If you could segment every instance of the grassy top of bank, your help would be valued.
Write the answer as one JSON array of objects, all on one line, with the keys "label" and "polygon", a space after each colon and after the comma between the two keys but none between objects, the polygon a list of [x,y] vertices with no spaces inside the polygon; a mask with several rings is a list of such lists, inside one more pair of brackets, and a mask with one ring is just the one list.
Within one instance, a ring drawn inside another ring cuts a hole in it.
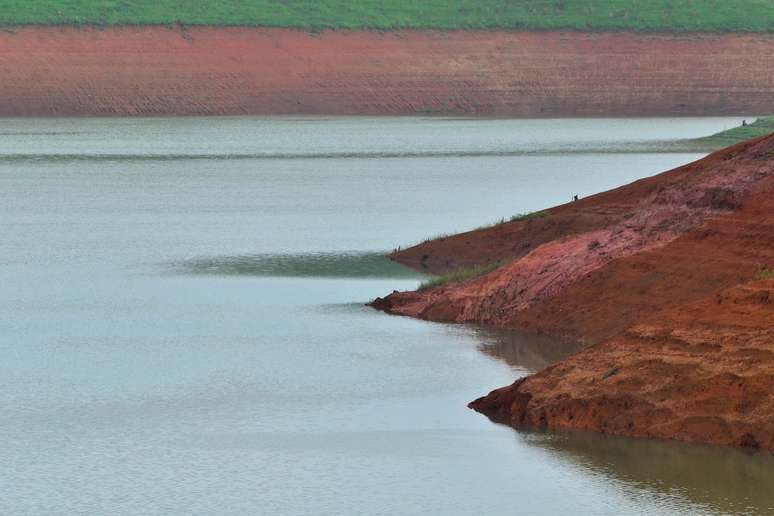
[{"label": "grassy top of bank", "polygon": [[[694,139],[689,139],[672,142],[672,150],[679,150],[683,152],[712,152],[753,138],[762,137],[774,133],[774,116],[762,117],[743,125],[708,136]],[[428,279],[420,285],[419,290],[425,290],[452,283],[461,282],[487,274],[501,266],[504,262],[498,262],[472,268],[451,270],[445,274]],[[500,226],[510,222],[514,222],[552,216],[549,210],[515,215],[508,220],[502,219],[494,223],[481,226],[472,231],[484,230]],[[774,269],[767,267],[760,269],[759,279],[774,279]],[[449,238],[452,234],[445,234],[423,240],[420,245],[424,245],[437,240]]]},{"label": "grassy top of bank", "polygon": [[585,31],[614,31],[618,30],[684,32],[704,31],[715,32],[774,32],[774,7],[771,0],[569,0],[226,0],[199,1],[193,0],[0,0],[0,25],[173,25],[253,26],[282,27],[317,30],[328,29],[396,29],[419,28],[454,29],[571,29]]},{"label": "grassy top of bank", "polygon": [[762,117],[746,125],[740,126],[705,137],[695,141],[708,144],[714,147],[721,148],[754,138],[768,135],[774,133],[774,117]]}]

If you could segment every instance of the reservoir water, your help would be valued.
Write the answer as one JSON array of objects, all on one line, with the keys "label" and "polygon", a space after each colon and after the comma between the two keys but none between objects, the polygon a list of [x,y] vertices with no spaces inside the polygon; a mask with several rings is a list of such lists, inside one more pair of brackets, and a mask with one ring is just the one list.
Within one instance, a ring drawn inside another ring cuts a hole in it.
[{"label": "reservoir water", "polygon": [[563,356],[556,347],[476,328],[435,324],[383,315],[363,304],[394,289],[413,289],[422,277],[382,258],[386,252],[436,234],[462,230],[597,192],[698,159],[701,152],[668,141],[701,136],[740,124],[741,119],[495,120],[420,118],[189,118],[181,119],[5,119],[0,130],[0,515],[348,515],[765,514],[774,512],[774,459],[733,450],[572,434],[518,433],[466,409],[466,402]]}]

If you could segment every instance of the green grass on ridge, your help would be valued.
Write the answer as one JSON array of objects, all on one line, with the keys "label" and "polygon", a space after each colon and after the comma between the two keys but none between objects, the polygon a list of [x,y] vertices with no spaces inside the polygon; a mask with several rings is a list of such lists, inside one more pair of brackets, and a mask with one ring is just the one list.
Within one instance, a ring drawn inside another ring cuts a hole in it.
[{"label": "green grass on ridge", "polygon": [[186,25],[224,25],[288,27],[306,29],[389,29],[412,28],[464,29],[573,29],[585,31],[618,30],[682,32],[690,31],[735,32],[774,32],[774,2],[768,0],[319,0],[0,0],[0,25],[62,25],[83,24],[106,25],[167,25],[179,23]]},{"label": "green grass on ridge", "polygon": [[711,144],[716,147],[721,148],[754,138],[768,135],[774,132],[774,117],[762,117],[745,126],[740,126],[706,137],[696,140],[699,142]]}]

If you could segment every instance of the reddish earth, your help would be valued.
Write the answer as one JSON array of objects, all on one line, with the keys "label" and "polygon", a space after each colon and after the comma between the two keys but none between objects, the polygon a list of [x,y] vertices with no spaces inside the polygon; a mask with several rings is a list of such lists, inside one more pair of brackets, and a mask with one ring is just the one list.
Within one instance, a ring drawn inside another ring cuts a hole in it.
[{"label": "reddish earth", "polygon": [[429,264],[475,265],[499,259],[508,263],[482,277],[421,292],[393,293],[373,305],[390,313],[448,322],[473,322],[502,328],[525,329],[582,342],[589,347],[560,363],[473,402],[470,407],[515,426],[587,429],[622,435],[657,437],[774,449],[774,280],[760,278],[761,270],[774,267],[774,139],[773,135],[721,150],[695,163],[574,203],[551,209],[547,217],[511,223],[424,244],[396,254],[393,259],[418,266]]},{"label": "reddish earth", "polygon": [[510,116],[546,116],[768,114],[774,106],[774,34],[722,35],[699,34],[685,35],[614,33],[478,31],[400,31],[396,32],[328,31],[318,34],[283,29],[194,27],[190,28],[141,27],[97,28],[20,27],[0,30],[0,116],[108,115],[365,114],[453,113]]},{"label": "reddish earth", "polygon": [[651,437],[770,449],[774,450],[774,288],[774,280],[762,280],[732,287],[700,301],[662,312],[602,343],[584,350],[557,364],[472,402],[470,406],[493,419],[516,427],[531,426],[558,429],[581,429],[637,437]]}]

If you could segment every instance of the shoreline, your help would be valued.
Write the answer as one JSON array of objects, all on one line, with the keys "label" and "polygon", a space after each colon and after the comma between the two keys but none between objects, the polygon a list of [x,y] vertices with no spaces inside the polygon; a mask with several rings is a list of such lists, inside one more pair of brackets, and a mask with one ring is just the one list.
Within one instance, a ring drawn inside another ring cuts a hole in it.
[{"label": "shoreline", "polygon": [[769,269],[774,267],[774,134],[729,147],[683,167],[575,202],[549,209],[545,217],[520,220],[428,242],[393,254],[392,259],[415,268],[438,270],[495,264],[493,272],[416,292],[397,292],[375,300],[372,307],[389,313],[442,322],[463,322],[583,341],[585,349],[548,368],[472,402],[469,406],[494,420],[519,428],[578,429],[631,437],[651,437],[774,450],[772,375],[774,358],[774,279]]}]

